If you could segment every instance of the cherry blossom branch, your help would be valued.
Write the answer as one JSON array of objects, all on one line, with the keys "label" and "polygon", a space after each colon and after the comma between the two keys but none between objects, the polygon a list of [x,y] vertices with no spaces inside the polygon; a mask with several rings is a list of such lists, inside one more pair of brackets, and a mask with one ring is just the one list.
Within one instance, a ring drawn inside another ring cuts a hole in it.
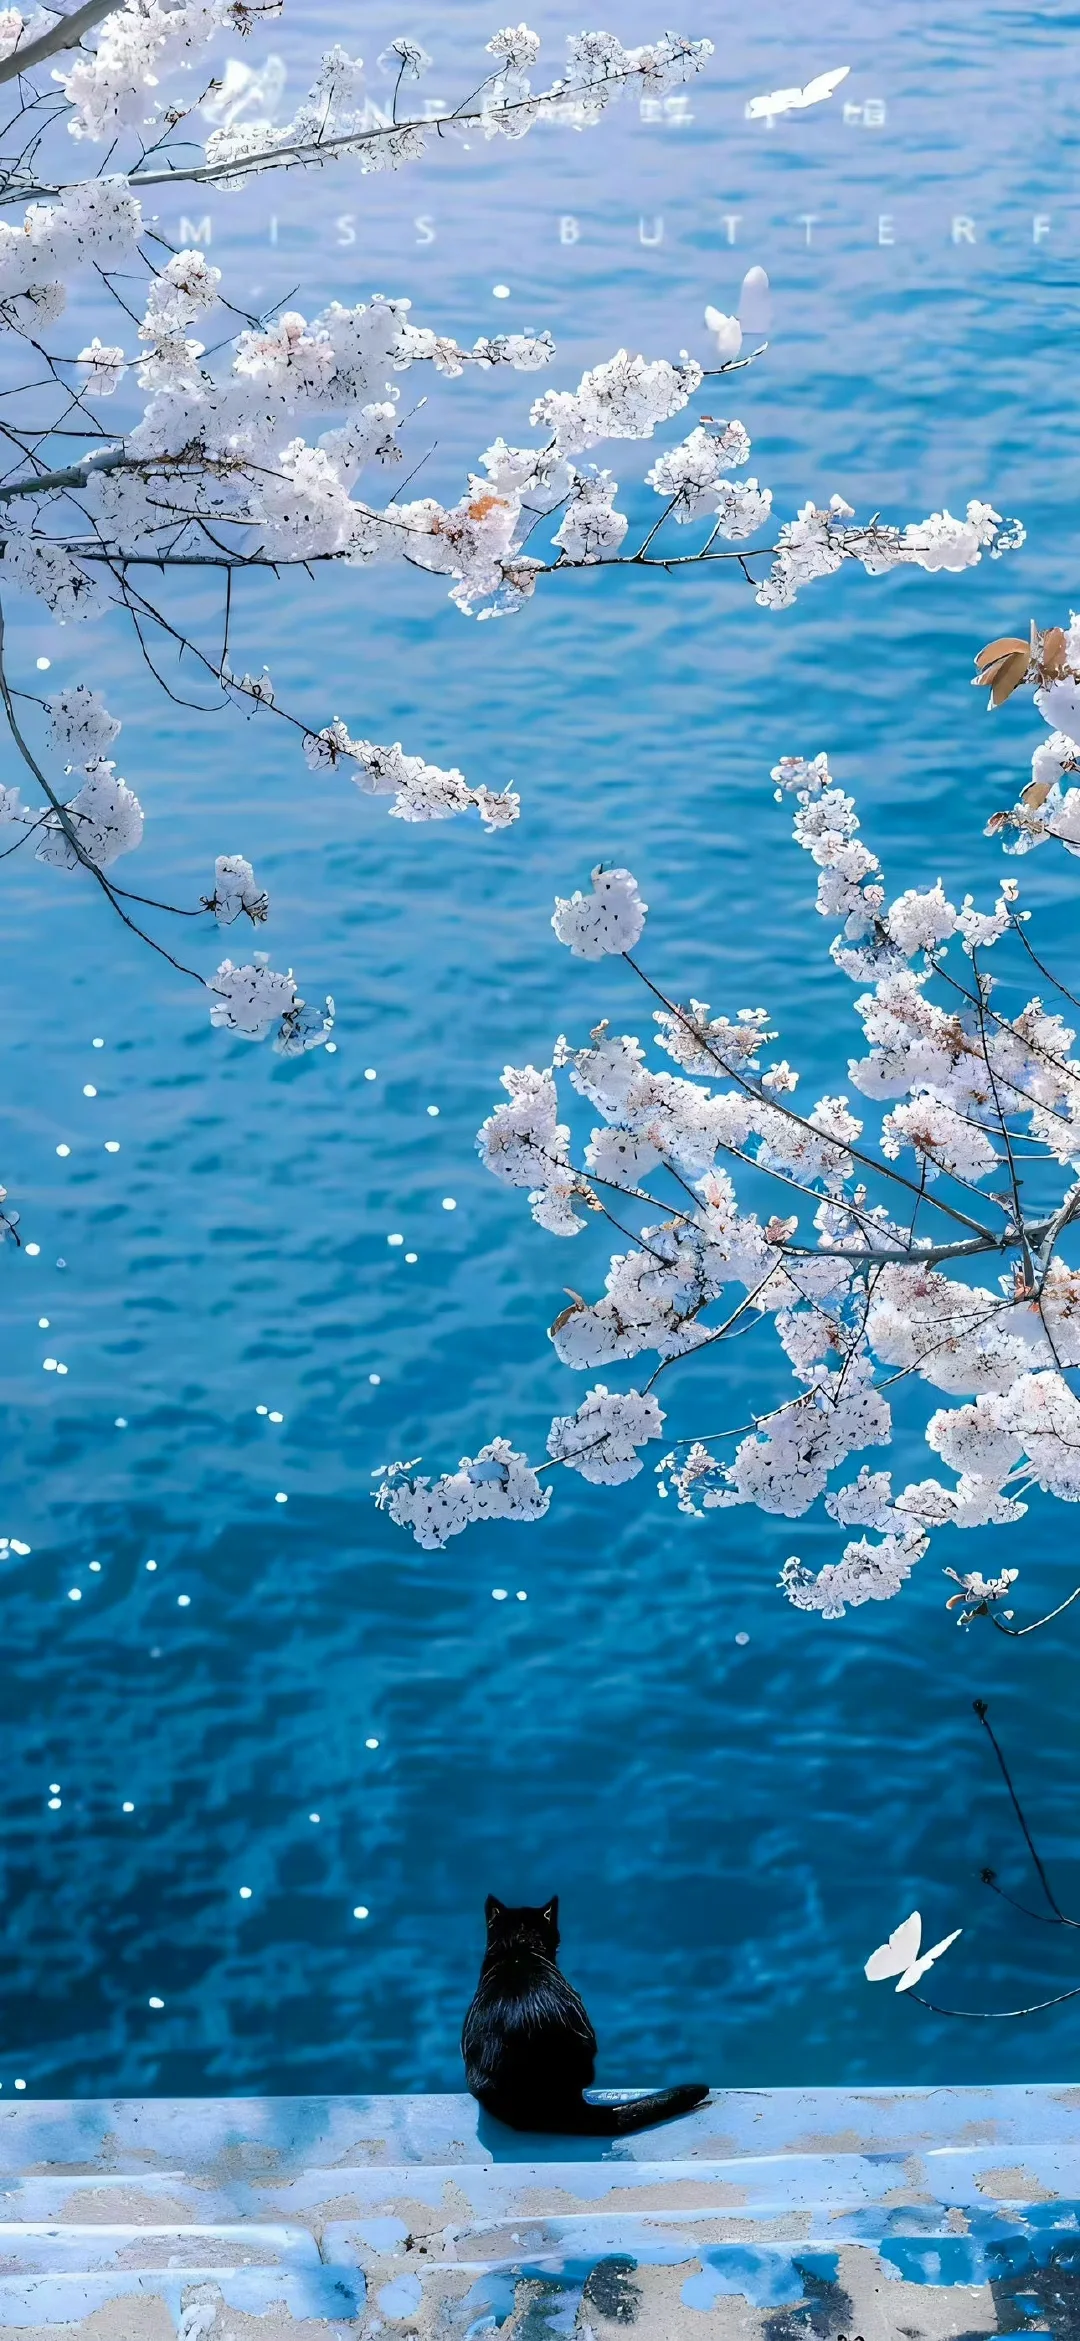
[{"label": "cherry blossom branch", "polygon": [[[440,141],[448,131],[515,123],[522,115],[533,121],[540,115],[605,104],[633,82],[657,77],[656,59],[647,55],[643,60],[605,73],[601,79],[574,84],[560,79],[544,91],[463,111],[458,108],[437,115],[379,122],[365,129],[291,139],[283,137],[254,150],[191,165],[166,164],[156,170],[136,169],[128,181],[134,190],[177,185],[224,185],[268,170],[287,170],[336,158],[348,158],[390,141],[397,146],[397,159],[405,161],[424,151],[426,138],[433,133]],[[666,69],[682,79],[698,70],[712,50],[711,42],[692,42],[680,36],[669,36]],[[0,201],[63,195],[71,182],[56,181],[0,190]],[[111,12],[111,8],[89,0],[89,5],[66,22],[73,26],[82,15],[89,26]],[[19,65],[16,57],[0,68],[0,78],[5,80],[38,59],[31,53],[40,44],[31,44]],[[43,56],[70,44],[65,25],[58,40],[51,34],[41,37],[51,45],[40,52]],[[491,73],[479,86],[481,93],[498,76]]]}]

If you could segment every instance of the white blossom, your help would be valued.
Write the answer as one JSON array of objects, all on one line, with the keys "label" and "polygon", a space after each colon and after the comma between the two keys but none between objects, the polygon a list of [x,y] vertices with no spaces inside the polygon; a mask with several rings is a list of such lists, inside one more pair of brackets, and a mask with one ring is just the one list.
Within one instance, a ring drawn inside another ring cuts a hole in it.
[{"label": "white blossom", "polygon": [[885,914],[884,924],[892,940],[909,957],[920,951],[932,952],[958,928],[957,912],[946,899],[939,879],[934,887],[924,892],[912,889],[898,897]]},{"label": "white blossom", "polygon": [[565,1178],[570,1129],[558,1121],[558,1094],[551,1069],[538,1072],[531,1065],[521,1069],[506,1066],[501,1079],[510,1103],[497,1106],[477,1135],[477,1146],[486,1168],[505,1183],[537,1190],[549,1185],[561,1185]]},{"label": "white blossom", "polygon": [[540,36],[531,30],[522,22],[515,27],[509,26],[498,31],[487,44],[487,52],[498,60],[505,72],[519,73],[529,71],[538,61],[541,45]]},{"label": "white blossom", "polygon": [[292,1010],[296,999],[296,986],[291,973],[277,973],[264,964],[250,964],[239,968],[226,958],[219,967],[209,987],[216,996],[216,1003],[211,1010],[211,1024],[257,1041],[266,1037],[275,1023]]},{"label": "white blossom", "polygon": [[641,897],[635,877],[623,868],[607,869],[597,864],[592,873],[592,892],[587,896],[577,891],[568,901],[558,897],[551,923],[557,937],[576,956],[591,959],[629,951],[637,942],[643,930],[648,907]]},{"label": "white blossom", "polygon": [[241,855],[225,855],[216,858],[213,894],[205,900],[205,907],[213,911],[219,926],[232,925],[242,913],[255,925],[265,922],[269,909],[269,898],[266,892],[259,888],[250,862]]},{"label": "white blossom", "polygon": [[882,1152],[895,1160],[905,1145],[914,1148],[930,1182],[943,1170],[968,1182],[976,1182],[994,1169],[1000,1158],[988,1134],[949,1106],[925,1095],[891,1110],[882,1124]]},{"label": "white blossom", "polygon": [[956,919],[956,925],[963,938],[963,948],[970,957],[978,950],[985,950],[1000,941],[1014,923],[1016,915],[1009,899],[1004,895],[999,896],[993,912],[980,914],[974,907],[972,895],[967,895]]},{"label": "white blossom", "polygon": [[629,527],[626,515],[614,511],[612,500],[617,491],[617,485],[610,473],[592,468],[588,472],[575,474],[569,500],[560,525],[552,541],[559,546],[563,559],[572,562],[592,563],[615,554]]},{"label": "white blossom", "polygon": [[[674,499],[674,519],[686,523],[705,513],[722,509],[721,498],[731,491],[720,475],[748,461],[752,442],[740,421],[731,421],[709,426],[697,425],[685,441],[661,455],[646,474],[647,483],[662,497]],[[766,510],[771,499],[766,491]]]},{"label": "white blossom", "polygon": [[126,369],[126,361],[122,345],[102,345],[99,337],[95,335],[89,344],[78,353],[78,363],[87,365],[88,371],[83,387],[83,396],[104,398],[113,395],[120,384]]},{"label": "white blossom", "polygon": [[638,1475],[643,1465],[637,1449],[659,1435],[665,1418],[655,1398],[635,1392],[611,1393],[600,1383],[586,1397],[574,1415],[554,1418],[547,1441],[548,1453],[553,1459],[567,1464],[593,1485],[618,1485]]},{"label": "white blossom", "polygon": [[88,770],[104,757],[119,735],[122,724],[107,711],[101,693],[86,685],[80,684],[61,688],[47,697],[50,745],[73,768]]},{"label": "white blossom", "polygon": [[962,522],[945,510],[930,515],[926,521],[908,525],[904,532],[904,549],[925,570],[961,570],[978,563],[983,548],[992,546],[1002,518],[987,504],[972,499],[967,505],[966,517]]},{"label": "white blossom", "polygon": [[331,996],[326,997],[322,1006],[295,996],[290,1006],[285,1009],[273,1042],[274,1052],[286,1057],[300,1056],[325,1045],[335,1026],[335,1003]]},{"label": "white blossom", "polygon": [[66,806],[66,824],[56,812],[45,817],[35,858],[60,868],[73,869],[87,861],[100,870],[106,870],[119,856],[136,848],[141,842],[144,826],[142,809],[137,797],[116,774],[113,762],[94,758],[87,763],[85,783]]},{"label": "white blossom", "polygon": [[926,1537],[912,1533],[900,1537],[888,1535],[876,1546],[863,1539],[847,1544],[841,1562],[825,1564],[815,1575],[794,1555],[784,1563],[779,1582],[790,1603],[799,1610],[819,1612],[824,1619],[841,1619],[849,1608],[893,1598],[910,1575],[913,1566],[925,1549]]},{"label": "white blossom", "polygon": [[61,546],[45,539],[10,533],[3,545],[2,576],[41,599],[60,624],[98,615],[104,606],[106,597],[104,582],[83,567]]},{"label": "white blossom", "polygon": [[410,1527],[418,1544],[427,1549],[439,1549],[474,1521],[504,1519],[536,1520],[548,1510],[551,1488],[543,1489],[524,1455],[515,1451],[507,1440],[499,1437],[480,1449],[476,1458],[463,1458],[457,1472],[435,1480],[414,1476],[412,1464],[393,1464],[382,1469],[375,1499],[397,1525]]},{"label": "white blossom", "polygon": [[583,1231],[587,1223],[576,1206],[583,1192],[590,1192],[582,1181],[569,1177],[562,1179],[553,1179],[552,1183],[530,1192],[528,1198],[531,1215],[535,1223],[551,1234],[562,1237],[572,1237]]},{"label": "white blossom", "polygon": [[650,361],[621,349],[608,361],[585,372],[576,392],[545,392],[533,405],[530,416],[533,425],[550,431],[560,454],[574,455],[606,439],[634,439],[651,437],[656,426],[684,407],[703,379],[701,367],[686,355],[677,367],[665,359]]}]

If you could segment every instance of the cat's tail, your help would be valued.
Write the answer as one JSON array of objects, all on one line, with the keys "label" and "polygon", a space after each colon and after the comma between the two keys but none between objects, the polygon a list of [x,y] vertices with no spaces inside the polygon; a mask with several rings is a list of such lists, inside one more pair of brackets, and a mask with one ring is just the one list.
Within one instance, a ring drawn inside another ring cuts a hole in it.
[{"label": "cat's tail", "polygon": [[583,2098],[577,2111],[582,2117],[575,2125],[576,2134],[595,2135],[625,2135],[686,2114],[709,2097],[709,2085],[702,2082],[678,2085],[614,2103],[595,2103]]},{"label": "cat's tail", "polygon": [[631,2098],[592,2102],[583,2097],[529,2103],[516,2099],[509,2103],[492,2094],[480,2094],[480,2101],[487,2110],[509,2126],[520,2131],[568,2136],[620,2136],[686,2114],[710,2095],[707,2083],[679,2085]]}]

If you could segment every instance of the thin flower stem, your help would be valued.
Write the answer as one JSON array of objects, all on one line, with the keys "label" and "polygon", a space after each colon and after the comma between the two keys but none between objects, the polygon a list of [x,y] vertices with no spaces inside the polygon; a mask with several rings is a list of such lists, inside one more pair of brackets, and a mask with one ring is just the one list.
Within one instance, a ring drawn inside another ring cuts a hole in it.
[{"label": "thin flower stem", "polygon": [[1040,974],[1074,1006],[1080,1009],[1080,999],[1064,986],[1043,963],[1030,944],[1023,926],[1019,921],[1014,921],[1013,929]]},{"label": "thin flower stem", "polygon": [[975,2020],[1010,2020],[1023,2018],[1056,2006],[1080,1996],[1080,1984],[1064,1992],[1030,2005],[1012,2009],[992,2011],[949,2008],[930,2001],[913,1989],[906,1996],[931,2011],[948,2017]]},{"label": "thin flower stem", "polygon": [[987,1702],[979,1697],[973,1703],[974,1711],[989,1739],[1023,1836],[1046,1900],[1060,1923],[1069,1926],[1078,1926],[1080,1922],[1069,1920],[1062,1911],[1051,1886],[1045,1866],[1039,1854],[1013,1782],[1005,1757],[989,1719]]},{"label": "thin flower stem", "polygon": [[1071,1606],[1080,1596],[1080,1586],[1077,1586],[1066,1599],[1050,1612],[1019,1629],[1006,1624],[992,1609],[989,1614],[992,1625],[1002,1634],[1015,1639],[1023,1638],[1053,1621]]}]

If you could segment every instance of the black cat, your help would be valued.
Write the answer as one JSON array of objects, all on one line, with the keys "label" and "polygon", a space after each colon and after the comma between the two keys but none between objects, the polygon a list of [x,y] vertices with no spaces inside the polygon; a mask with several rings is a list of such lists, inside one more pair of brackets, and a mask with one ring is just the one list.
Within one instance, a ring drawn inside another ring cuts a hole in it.
[{"label": "black cat", "polygon": [[490,1895],[486,1901],[487,1943],[476,1994],[465,2019],[461,2041],[468,2088],[488,2113],[517,2130],[580,2135],[623,2135],[688,2112],[708,2096],[707,2084],[684,2084],[618,2104],[591,2104],[581,2094],[594,2081],[596,2040],[582,2001],[555,1961],[559,1943],[557,1896],[542,1908],[508,1908]]}]

